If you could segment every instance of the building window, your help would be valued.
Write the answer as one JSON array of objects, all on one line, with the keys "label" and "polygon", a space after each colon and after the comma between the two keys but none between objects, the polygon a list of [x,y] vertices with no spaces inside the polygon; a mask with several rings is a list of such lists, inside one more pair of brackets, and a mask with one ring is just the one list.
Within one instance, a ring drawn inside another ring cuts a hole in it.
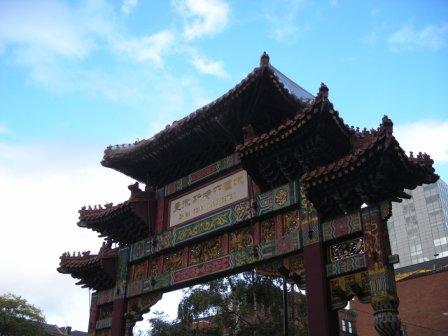
[{"label": "building window", "polygon": [[352,323],[351,322],[347,322],[348,328],[348,333],[351,334],[353,333],[352,327]]},{"label": "building window", "polygon": [[343,332],[346,332],[346,322],[343,318],[341,321],[341,327]]},{"label": "building window", "polygon": [[403,322],[401,325],[400,331],[400,335],[402,336],[404,336],[408,335],[407,333],[406,326]]},{"label": "building window", "polygon": [[447,237],[442,237],[440,238],[434,239],[434,246],[439,246],[444,245],[448,243]]},{"label": "building window", "polygon": [[443,221],[443,215],[442,210],[437,210],[430,213],[429,214],[429,219],[432,227],[433,226],[438,225],[442,223]]},{"label": "building window", "polygon": [[[429,212],[441,209],[441,203],[438,195],[436,195],[426,198],[426,204],[428,212]],[[437,196],[437,199],[433,200],[432,198],[435,196]],[[432,201],[428,201],[429,198]]]},{"label": "building window", "polygon": [[413,245],[410,245],[410,248],[411,256],[414,256],[422,254],[422,248],[421,244],[417,244]]}]

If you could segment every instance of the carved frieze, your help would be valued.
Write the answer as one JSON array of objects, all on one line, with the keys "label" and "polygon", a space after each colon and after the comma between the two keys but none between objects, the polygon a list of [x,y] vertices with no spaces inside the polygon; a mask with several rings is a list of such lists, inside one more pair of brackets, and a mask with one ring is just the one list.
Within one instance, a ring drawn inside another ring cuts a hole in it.
[{"label": "carved frieze", "polygon": [[290,233],[299,229],[300,228],[299,211],[300,210],[294,210],[292,211],[287,212],[283,215],[284,229],[284,235],[286,235]]},{"label": "carved frieze", "polygon": [[364,254],[364,240],[363,236],[358,238],[336,244],[334,244],[329,247],[329,258],[331,262],[334,262],[349,258],[356,255]]},{"label": "carved frieze", "polygon": [[167,255],[164,259],[164,272],[167,272],[178,269],[182,267],[182,250],[178,250],[180,251],[173,252]]},{"label": "carved frieze", "polygon": [[234,251],[240,249],[241,249],[246,246],[250,246],[253,245],[253,236],[252,231],[253,231],[252,227],[244,227],[246,228],[242,228],[230,233],[229,242],[229,249],[230,251]]},{"label": "carved frieze", "polygon": [[217,258],[221,255],[222,246],[221,245],[221,237],[216,237],[200,243],[195,244],[190,248],[189,263],[190,266],[199,264],[203,262]]},{"label": "carved frieze", "polygon": [[275,218],[270,218],[261,222],[261,243],[264,244],[271,242],[275,239]]},{"label": "carved frieze", "polygon": [[131,281],[135,281],[144,279],[146,276],[146,270],[148,262],[146,261],[145,261],[131,266]]},{"label": "carved frieze", "polygon": [[361,271],[363,272],[355,273],[350,275],[334,278],[330,280],[330,293],[332,309],[340,309],[344,308],[347,304],[355,295],[361,303],[366,303],[370,302],[371,298],[371,293],[369,280],[369,276],[367,271]]}]

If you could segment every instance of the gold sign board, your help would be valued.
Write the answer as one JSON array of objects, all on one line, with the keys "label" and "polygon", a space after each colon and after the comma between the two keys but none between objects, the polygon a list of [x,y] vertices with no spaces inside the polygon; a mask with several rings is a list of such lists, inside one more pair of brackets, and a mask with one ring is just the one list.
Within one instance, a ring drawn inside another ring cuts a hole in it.
[{"label": "gold sign board", "polygon": [[169,207],[169,227],[178,225],[194,219],[211,212],[246,198],[249,196],[248,187],[248,180],[246,171],[242,170],[233,174],[220,179],[208,185],[182,196],[172,200]]}]

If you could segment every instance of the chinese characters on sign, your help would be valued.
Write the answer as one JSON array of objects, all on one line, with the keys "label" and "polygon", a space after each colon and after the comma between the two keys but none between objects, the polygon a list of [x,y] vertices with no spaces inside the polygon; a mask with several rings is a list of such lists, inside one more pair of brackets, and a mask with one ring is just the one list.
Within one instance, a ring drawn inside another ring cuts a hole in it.
[{"label": "chinese characters on sign", "polygon": [[240,171],[219,180],[202,188],[173,200],[170,203],[170,218],[169,223],[170,227],[186,222],[240,200],[242,200],[248,197],[248,181],[246,171]]}]

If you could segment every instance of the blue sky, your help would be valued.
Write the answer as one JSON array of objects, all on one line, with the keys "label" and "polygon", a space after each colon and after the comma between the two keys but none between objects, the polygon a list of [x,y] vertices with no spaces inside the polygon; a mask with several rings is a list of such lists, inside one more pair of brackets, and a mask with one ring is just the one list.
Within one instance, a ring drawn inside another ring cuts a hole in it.
[{"label": "blue sky", "polygon": [[[137,138],[147,138],[167,125],[216,98],[231,88],[258,64],[260,53],[267,51],[276,67],[310,92],[316,93],[321,81],[329,86],[331,100],[347,123],[362,127],[376,127],[385,113],[394,121],[396,135],[405,150],[426,151],[434,158],[438,173],[448,181],[448,111],[445,103],[448,72],[448,7],[446,1],[322,1],[300,0],[270,1],[181,0],[167,1],[4,1],[0,3],[0,186],[5,191],[1,204],[19,212],[23,210],[15,200],[27,194],[34,208],[19,217],[12,211],[2,211],[2,229],[42,254],[42,266],[32,270],[41,276],[43,287],[54,286],[53,296],[45,295],[22,280],[31,271],[4,256],[0,260],[13,275],[9,281],[0,281],[0,291],[15,291],[32,299],[44,308],[53,323],[66,321],[82,329],[87,314],[75,315],[81,304],[78,299],[81,292],[72,288],[74,281],[54,274],[58,255],[67,249],[97,248],[98,240],[90,233],[79,233],[76,224],[77,210],[82,205],[91,202],[121,201],[127,198],[126,184],[129,180],[98,165],[106,145],[132,142]],[[3,249],[14,249],[15,245],[3,234],[0,242]],[[58,300],[58,295],[69,295],[72,311]],[[12,223],[6,229],[3,223]]]}]

